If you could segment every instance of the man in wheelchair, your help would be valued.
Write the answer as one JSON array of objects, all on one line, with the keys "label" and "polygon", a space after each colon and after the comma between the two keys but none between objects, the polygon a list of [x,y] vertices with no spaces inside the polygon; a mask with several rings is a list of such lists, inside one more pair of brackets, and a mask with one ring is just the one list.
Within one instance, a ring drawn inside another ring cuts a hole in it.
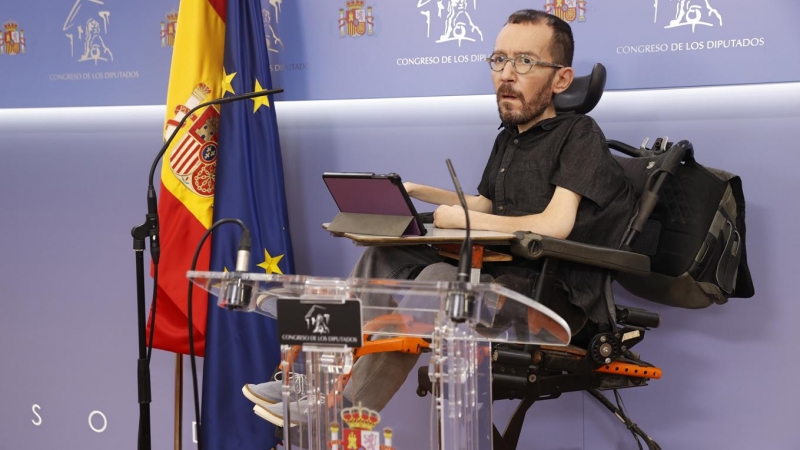
[{"label": "man in wheelchair", "polygon": [[[554,16],[536,10],[522,10],[512,14],[497,37],[493,53],[487,60],[491,70],[502,127],[492,150],[476,195],[467,196],[472,229],[512,232],[519,230],[611,248],[619,247],[635,204],[634,192],[622,169],[611,156],[602,133],[595,121],[588,116],[572,113],[557,114],[553,96],[566,91],[575,78],[572,66],[574,42],[570,24]],[[545,304],[567,320],[577,343],[584,343],[600,329],[608,327],[609,317],[603,297],[603,270],[566,263],[559,268],[557,278],[561,292],[550,296]],[[372,247],[365,252],[350,275],[361,278],[399,278],[443,281],[456,279],[456,267],[428,246],[409,247]],[[371,409],[382,409],[416,363],[416,355],[387,354],[366,355],[356,365],[347,391]],[[465,228],[465,216],[455,192],[412,183],[405,183],[409,195],[422,201],[439,205],[434,214],[434,225],[440,228]],[[504,284],[530,297],[541,263],[516,256],[512,261],[484,265],[484,279]],[[386,374],[374,373],[380,366]]]},{"label": "man in wheelchair", "polygon": [[[573,81],[572,63],[574,44],[569,23],[540,11],[524,10],[513,13],[497,37],[493,53],[488,59],[492,75],[502,127],[492,150],[476,195],[466,196],[472,229],[508,232],[523,230],[547,236],[618,249],[635,205],[634,191],[619,164],[612,158],[601,130],[591,117],[573,113],[557,114],[553,96],[565,91]],[[549,296],[544,303],[567,321],[574,335],[573,343],[584,344],[601,328],[609,328],[609,316],[603,295],[604,270],[566,263],[558,269],[556,277],[560,292]],[[366,250],[350,276],[361,278],[412,278],[430,281],[456,280],[456,267],[429,247],[373,247]],[[416,361],[411,355],[402,355],[408,360],[385,375],[373,376],[371,367],[382,367],[388,358],[399,359],[400,355],[378,354],[364,357],[355,367],[348,389],[368,407],[380,410],[403,382]],[[439,206],[434,213],[434,225],[440,228],[465,228],[465,214],[455,192],[407,182],[406,188],[410,196]],[[484,281],[493,280],[531,297],[541,262],[518,257],[509,262],[488,263],[483,266]]]},{"label": "man in wheelchair", "polygon": [[[584,114],[597,105],[605,83],[605,69],[598,63],[590,76],[575,78],[572,65],[574,42],[569,24],[554,16],[533,9],[513,12],[497,37],[493,53],[489,58],[502,128],[497,137],[476,194],[465,196],[472,229],[515,233],[519,239],[509,248],[514,257],[508,262],[483,263],[481,281],[502,284],[549,307],[567,322],[573,334],[568,348],[496,346],[492,354],[493,399],[523,399],[503,435],[495,430],[495,449],[515,449],[527,408],[538,399],[556,398],[563,392],[586,390],[620,418],[633,433],[642,437],[651,450],[659,446],[628,419],[621,407],[614,407],[598,390],[645,385],[650,378],[660,378],[660,370],[640,360],[629,348],[642,340],[645,329],[658,326],[659,316],[642,310],[615,306],[610,288],[612,277],[619,274],[626,288],[644,298],[684,308],[700,308],[727,301],[727,296],[752,296],[752,287],[744,254],[744,202],[738,177],[710,173],[693,161],[691,144],[684,140],[676,145],[659,140],[650,152],[612,141],[607,142],[595,121]],[[693,239],[703,244],[699,253],[689,255],[694,272],[678,270],[671,277],[651,273],[648,249],[633,248],[634,240],[641,233],[652,246],[662,229],[648,230],[646,223],[658,200],[658,190],[681,166],[685,173],[695,171],[730,201],[726,207],[715,196],[709,217]],[[428,245],[367,248],[351,273],[351,277],[451,282],[457,278],[456,264]],[[380,412],[412,372],[420,356],[417,351],[361,352],[344,390],[344,398]],[[432,215],[438,228],[466,228],[465,215],[455,192],[413,183],[404,183],[410,196],[439,206]],[[244,395],[265,408],[264,418],[282,427],[280,396],[280,381],[244,386]],[[723,252],[734,255],[715,266],[716,275],[696,269]],[[516,314],[512,307],[500,309],[495,320]],[[612,157],[610,147],[635,158]],[[715,275],[721,290],[712,282],[699,282]],[[425,377],[421,376],[419,393],[425,393]],[[737,282],[736,271],[742,266],[744,272]]]}]

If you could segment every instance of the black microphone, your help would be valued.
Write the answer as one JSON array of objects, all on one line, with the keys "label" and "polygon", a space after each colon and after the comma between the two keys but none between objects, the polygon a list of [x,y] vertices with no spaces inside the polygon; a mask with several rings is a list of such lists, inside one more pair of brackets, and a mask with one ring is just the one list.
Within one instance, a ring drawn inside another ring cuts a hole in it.
[{"label": "black microphone", "polygon": [[225,97],[201,103],[188,110],[177,125],[172,131],[151,165],[148,182],[148,191],[147,195],[148,211],[146,215],[146,224],[149,228],[151,257],[156,264],[158,263],[160,254],[160,245],[158,240],[159,232],[159,228],[157,206],[157,198],[154,186],[154,178],[156,169],[159,162],[179,131],[188,119],[197,110],[208,106],[224,104],[284,92],[282,88],[277,89],[256,91],[236,96]]},{"label": "black microphone", "polygon": [[[450,159],[446,159],[446,163],[458,197],[465,214],[465,237],[460,250],[457,279],[458,282],[466,282],[470,280],[472,253],[472,247],[470,233],[470,225],[468,209],[464,194],[456,175]],[[471,295],[464,291],[451,291],[448,296],[448,312],[452,320],[459,322],[463,322],[469,318],[473,308]]]}]

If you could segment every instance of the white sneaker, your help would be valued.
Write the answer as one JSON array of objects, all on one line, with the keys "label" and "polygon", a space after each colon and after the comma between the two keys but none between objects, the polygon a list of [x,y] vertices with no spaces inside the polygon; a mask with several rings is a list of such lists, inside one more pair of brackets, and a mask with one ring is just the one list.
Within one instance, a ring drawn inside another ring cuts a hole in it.
[{"label": "white sneaker", "polygon": [[[242,389],[243,395],[258,406],[265,407],[283,402],[282,391],[282,372],[278,372],[273,376],[273,380],[258,384],[246,384]],[[290,372],[290,380],[291,398],[299,398],[305,395],[306,389],[306,375]]]},{"label": "white sneaker", "polygon": [[292,288],[276,287],[262,292],[257,296],[256,301],[257,309],[261,312],[271,317],[276,318],[277,316],[277,299],[284,298],[298,298],[303,293],[297,288]]},{"label": "white sneaker", "polygon": [[[264,406],[256,404],[253,409],[255,414],[278,427],[283,428],[285,423],[284,418],[284,414],[283,403],[277,403]],[[290,402],[291,427],[293,427],[299,424],[303,424],[307,423],[307,418],[308,402],[307,397],[303,397],[298,400]]]}]

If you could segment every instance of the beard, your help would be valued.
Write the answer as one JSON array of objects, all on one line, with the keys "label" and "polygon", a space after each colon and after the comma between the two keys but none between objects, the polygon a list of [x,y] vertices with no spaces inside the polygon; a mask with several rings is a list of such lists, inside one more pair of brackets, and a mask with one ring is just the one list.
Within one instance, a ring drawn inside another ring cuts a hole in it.
[{"label": "beard", "polygon": [[[553,96],[551,85],[555,73],[529,100],[520,92],[515,91],[510,84],[502,83],[498,89],[496,95],[499,115],[503,123],[510,126],[517,126],[527,124],[539,118],[552,103]],[[522,110],[516,110],[509,104],[504,104],[504,100],[502,97],[508,95],[513,96],[522,103]]]}]

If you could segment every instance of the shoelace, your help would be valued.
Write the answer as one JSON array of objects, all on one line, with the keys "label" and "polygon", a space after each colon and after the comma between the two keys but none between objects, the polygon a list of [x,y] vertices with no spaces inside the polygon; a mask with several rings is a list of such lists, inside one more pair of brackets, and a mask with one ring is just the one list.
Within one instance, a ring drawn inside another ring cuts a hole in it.
[{"label": "shoelace", "polygon": [[290,377],[291,389],[292,393],[294,393],[296,397],[306,398],[306,375],[302,374],[295,374],[294,378]]},{"label": "shoelace", "polygon": [[[308,409],[308,397],[306,394],[306,381],[307,379],[305,374],[294,373],[290,373],[290,407],[293,402],[301,416],[305,416]],[[295,420],[302,421],[300,417],[293,419]]]},{"label": "shoelace", "polygon": [[[290,387],[290,391],[293,397],[296,398],[302,397],[305,398],[306,388],[306,381],[307,379],[305,374],[290,372],[289,375]],[[274,374],[273,379],[276,381],[282,381],[283,377],[283,372],[278,372]]]}]

